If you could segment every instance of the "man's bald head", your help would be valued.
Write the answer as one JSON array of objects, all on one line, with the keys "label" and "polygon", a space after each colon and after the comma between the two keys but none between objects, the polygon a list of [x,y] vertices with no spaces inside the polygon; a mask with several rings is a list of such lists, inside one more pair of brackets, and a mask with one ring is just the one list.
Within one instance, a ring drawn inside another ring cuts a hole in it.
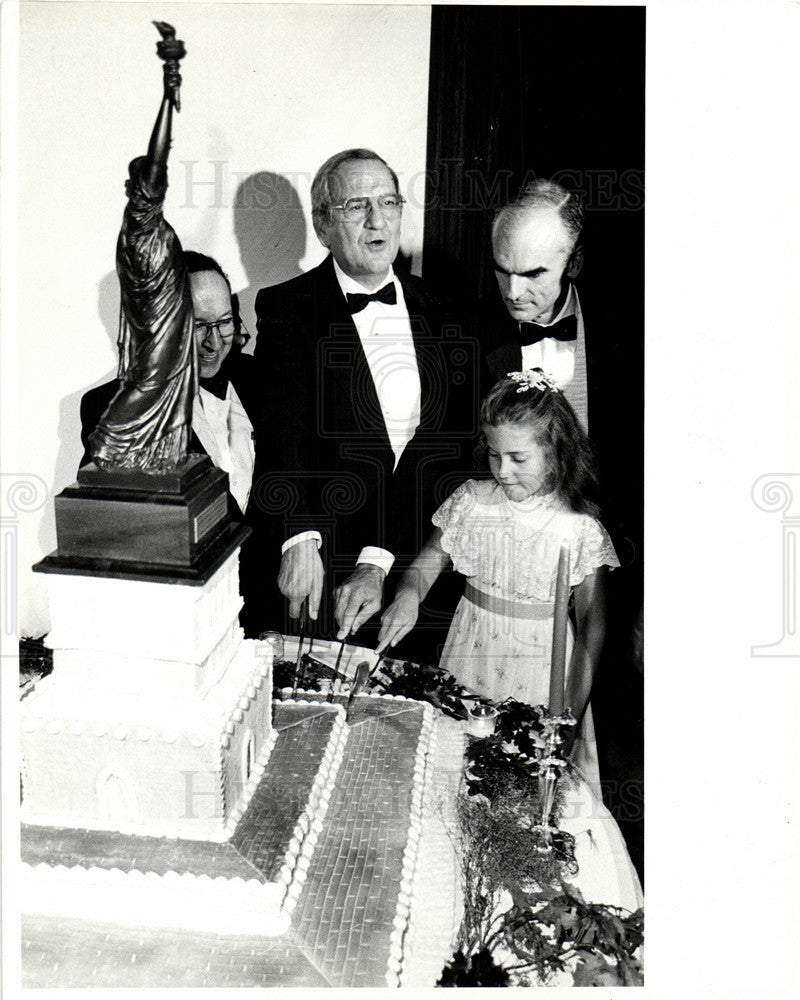
[{"label": "man's bald head", "polygon": [[552,181],[537,181],[525,187],[518,197],[497,211],[493,222],[492,239],[496,277],[505,305],[513,318],[523,322],[549,323],[553,319],[555,307],[566,284],[579,273],[582,257],[579,240],[583,224],[583,208],[579,198]]},{"label": "man's bald head", "polygon": [[580,242],[584,221],[584,208],[580,196],[567,190],[557,183],[549,180],[537,180],[526,185],[514,199],[499,208],[495,214],[492,227],[492,239],[499,231],[516,227],[528,220],[536,218],[546,219],[554,212],[560,219],[573,252],[578,251],[577,256],[581,259],[576,262],[576,269],[571,269],[570,278],[576,277],[582,261]]}]

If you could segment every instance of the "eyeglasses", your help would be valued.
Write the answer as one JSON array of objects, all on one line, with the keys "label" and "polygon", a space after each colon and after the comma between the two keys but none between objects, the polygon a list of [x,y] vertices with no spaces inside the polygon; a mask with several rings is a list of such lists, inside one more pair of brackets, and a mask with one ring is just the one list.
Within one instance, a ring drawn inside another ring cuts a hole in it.
[{"label": "eyeglasses", "polygon": [[405,200],[400,194],[386,194],[374,199],[367,197],[359,197],[347,199],[344,203],[329,206],[330,209],[342,210],[345,221],[354,223],[363,222],[376,203],[387,220],[397,218],[401,213]]},{"label": "eyeglasses", "polygon": [[233,338],[235,331],[235,325],[233,317],[228,317],[214,322],[208,323],[201,321],[195,321],[194,326],[195,335],[201,339],[201,343],[211,336],[212,331],[216,331],[223,342],[228,342]]}]

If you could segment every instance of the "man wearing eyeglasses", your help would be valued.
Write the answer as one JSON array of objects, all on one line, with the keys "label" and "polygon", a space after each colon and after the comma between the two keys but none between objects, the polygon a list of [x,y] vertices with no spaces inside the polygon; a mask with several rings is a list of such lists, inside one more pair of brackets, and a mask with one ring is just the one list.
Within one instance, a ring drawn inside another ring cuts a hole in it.
[{"label": "man wearing eyeglasses", "polygon": [[415,553],[433,509],[437,481],[463,468],[463,445],[470,433],[470,356],[452,354],[458,328],[450,322],[450,342],[442,334],[453,317],[419,279],[395,274],[393,265],[399,249],[403,203],[395,172],[372,150],[352,149],[334,155],[318,171],[311,188],[313,222],[318,238],[331,253],[319,266],[287,283],[260,291],[256,299],[258,334],[255,355],[265,392],[264,408],[256,423],[257,462],[251,509],[253,524],[271,525],[273,543],[280,545],[278,587],[289,603],[289,616],[297,618],[306,600],[311,619],[318,617],[326,569],[332,579],[335,629],[339,639],[356,632],[382,605],[384,580],[394,564]]},{"label": "man wearing eyeglasses", "polygon": [[[250,336],[242,330],[237,297],[232,294],[228,279],[215,259],[188,250],[183,256],[189,278],[194,316],[194,333],[199,365],[199,384],[192,408],[192,423],[189,450],[196,453],[206,453],[215,465],[228,473],[232,515],[239,520],[247,506],[252,480],[254,461],[253,428],[249,414],[254,408],[255,387],[252,358],[240,353]],[[121,384],[115,379],[85,393],[81,401],[80,412],[84,453],[81,466],[92,460],[89,437]]]}]

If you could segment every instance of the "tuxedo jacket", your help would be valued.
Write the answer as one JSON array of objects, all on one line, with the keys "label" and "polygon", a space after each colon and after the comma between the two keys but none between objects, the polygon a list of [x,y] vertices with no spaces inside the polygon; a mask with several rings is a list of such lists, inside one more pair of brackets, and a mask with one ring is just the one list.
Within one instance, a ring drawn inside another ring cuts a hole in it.
[{"label": "tuxedo jacket", "polygon": [[415,555],[432,530],[430,516],[452,489],[471,474],[479,398],[480,346],[467,335],[453,308],[415,277],[399,276],[409,316],[421,384],[420,424],[396,467],[368,362],[329,257],[316,268],[288,282],[259,291],[255,304],[258,333],[255,356],[262,400],[256,419],[256,469],[248,516],[276,546],[301,531],[316,530],[322,534],[325,568],[350,573],[363,546],[377,546],[391,551],[400,567]]},{"label": "tuxedo jacket", "polygon": [[[508,372],[522,370],[522,350],[519,337],[519,322],[510,316],[499,295],[495,294],[482,305],[480,317],[483,347],[487,368],[491,375],[493,382],[505,376]],[[599,357],[592,351],[591,355],[592,342],[585,312],[583,298],[578,290],[578,295],[584,320],[587,361],[587,393],[589,397],[588,409],[590,425],[594,416],[592,403],[597,394],[592,391],[599,383],[599,373],[594,369]],[[610,344],[609,349],[614,351]]]}]

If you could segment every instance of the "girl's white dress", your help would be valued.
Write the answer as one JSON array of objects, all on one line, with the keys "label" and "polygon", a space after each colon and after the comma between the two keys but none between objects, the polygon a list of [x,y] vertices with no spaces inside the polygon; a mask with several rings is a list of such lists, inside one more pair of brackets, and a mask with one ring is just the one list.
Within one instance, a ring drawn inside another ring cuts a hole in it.
[{"label": "girl's white dress", "polygon": [[[532,705],[548,704],[556,577],[560,548],[565,540],[569,545],[569,584],[573,588],[600,566],[617,567],[619,563],[609,536],[600,523],[591,516],[572,511],[553,493],[517,503],[509,500],[495,480],[469,481],[458,488],[433,515],[433,523],[442,530],[441,547],[451,556],[454,568],[467,578],[466,592],[456,611],[439,664],[469,688],[498,702],[510,697]],[[587,706],[572,758],[589,782],[600,783],[591,709]],[[567,637],[567,674],[568,678],[574,636],[570,625]]]}]

